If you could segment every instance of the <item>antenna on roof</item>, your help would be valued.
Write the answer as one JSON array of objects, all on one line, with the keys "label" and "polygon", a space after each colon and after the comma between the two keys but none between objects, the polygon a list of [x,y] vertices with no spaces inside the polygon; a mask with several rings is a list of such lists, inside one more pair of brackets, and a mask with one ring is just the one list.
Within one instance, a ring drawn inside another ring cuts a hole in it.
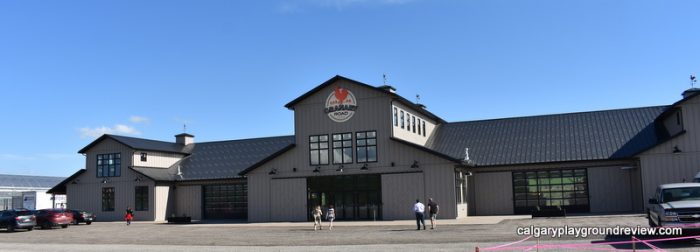
[{"label": "antenna on roof", "polygon": [[183,133],[186,133],[187,128],[186,124],[183,124]]},{"label": "antenna on roof", "polygon": [[416,94],[416,104],[420,104],[420,95],[418,94]]},{"label": "antenna on roof", "polygon": [[694,88],[694,85],[697,81],[696,76],[693,74],[690,75],[690,80],[691,88]]},{"label": "antenna on roof", "polygon": [[383,74],[383,84],[386,85],[387,85],[387,78],[386,74]]}]

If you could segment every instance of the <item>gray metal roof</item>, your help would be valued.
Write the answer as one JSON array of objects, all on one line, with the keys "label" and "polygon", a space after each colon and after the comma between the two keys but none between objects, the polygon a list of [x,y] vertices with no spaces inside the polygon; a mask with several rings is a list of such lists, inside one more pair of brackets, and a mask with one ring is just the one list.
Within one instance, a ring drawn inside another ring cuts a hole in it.
[{"label": "gray metal roof", "polygon": [[19,188],[52,188],[66,178],[64,177],[33,176],[17,175],[6,175],[0,174],[0,187],[6,188],[10,188],[14,187]]},{"label": "gray metal roof", "polygon": [[478,166],[489,166],[538,163],[628,158],[655,145],[661,140],[656,134],[655,119],[669,107],[666,106],[649,107],[538,116],[448,123],[439,126],[436,133],[428,140],[427,147],[433,150],[461,160],[465,155],[465,148],[469,148],[470,159]]},{"label": "gray metal roof", "polygon": [[110,138],[118,142],[128,146],[133,149],[140,150],[160,151],[162,152],[177,153],[186,154],[190,152],[192,148],[192,144],[184,146],[178,143],[161,141],[139,138],[130,137],[115,135],[105,134],[88,145],[79,151],[79,153],[85,153],[89,149],[106,138]]},{"label": "gray metal roof", "polygon": [[[211,142],[196,143],[190,155],[174,165],[167,169],[139,167],[132,167],[132,169],[157,181],[169,181],[178,180],[182,181],[193,180],[224,179],[241,177],[239,173],[265,160],[274,154],[294,144],[294,136],[282,136],[278,137],[272,137]],[[177,176],[179,165],[182,176]]]}]

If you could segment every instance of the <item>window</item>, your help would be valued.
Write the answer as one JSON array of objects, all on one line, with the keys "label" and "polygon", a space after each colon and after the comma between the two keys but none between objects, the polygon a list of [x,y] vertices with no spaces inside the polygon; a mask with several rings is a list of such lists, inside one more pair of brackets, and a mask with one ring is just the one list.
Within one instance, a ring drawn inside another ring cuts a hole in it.
[{"label": "window", "polygon": [[407,114],[406,119],[406,129],[407,131],[411,131],[411,125],[410,121],[411,115],[407,113],[406,116]]},{"label": "window", "polygon": [[120,153],[115,153],[111,154],[97,154],[97,177],[120,177],[120,165],[121,161],[120,157]]},{"label": "window", "polygon": [[203,186],[203,217],[207,219],[246,219],[248,210],[247,203],[247,183],[238,183],[236,184],[206,185]]},{"label": "window", "polygon": [[416,133],[416,120],[415,116],[412,116],[412,132],[415,133]]},{"label": "window", "polygon": [[419,117],[417,121],[418,129],[418,135],[421,135],[421,120]]},{"label": "window", "polygon": [[681,125],[681,113],[680,111],[676,113],[676,119],[677,125]]},{"label": "window", "polygon": [[545,170],[521,172],[513,172],[513,187],[515,210],[516,214],[522,214],[529,213],[537,207],[548,206],[560,206],[568,212],[589,212],[589,203],[587,181],[587,169],[564,169],[562,170]]},{"label": "window", "polygon": [[135,188],[135,211],[148,211],[149,200],[148,193],[148,186],[138,186],[136,187]]},{"label": "window", "polygon": [[102,211],[114,211],[115,207],[115,199],[114,188],[112,187],[104,187],[106,188],[102,188]]},{"label": "window", "polygon": [[400,120],[401,120],[400,122],[401,126],[400,126],[402,130],[404,127],[404,111],[401,111],[400,114]]},{"label": "window", "polygon": [[333,134],[332,139],[333,137],[333,164],[347,164],[353,162],[352,147],[352,133],[343,133],[341,134]]},{"label": "window", "polygon": [[147,153],[143,152],[140,154],[140,158],[141,162],[147,162]]},{"label": "window", "polygon": [[422,123],[423,132],[423,136],[426,136],[426,125],[424,120]]},{"label": "window", "polygon": [[395,127],[398,126],[398,112],[397,108],[393,108],[393,123]]},{"label": "window", "polygon": [[310,161],[310,165],[325,165],[329,164],[329,153],[328,135],[313,135],[309,137]]},{"label": "window", "polygon": [[356,132],[356,143],[357,163],[377,162],[377,152],[376,131],[367,131],[363,132]]}]

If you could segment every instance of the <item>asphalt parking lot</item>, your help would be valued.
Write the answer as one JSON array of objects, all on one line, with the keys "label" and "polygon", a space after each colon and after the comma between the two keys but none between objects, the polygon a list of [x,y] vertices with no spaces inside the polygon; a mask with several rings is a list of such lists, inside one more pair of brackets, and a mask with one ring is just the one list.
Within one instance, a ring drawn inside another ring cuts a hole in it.
[{"label": "asphalt parking lot", "polygon": [[[212,223],[179,225],[147,222],[137,222],[129,226],[119,222],[99,222],[88,225],[71,226],[66,229],[43,230],[39,229],[29,232],[8,233],[0,230],[1,251],[194,251],[402,251],[474,251],[475,247],[486,248],[521,240],[527,236],[517,236],[516,231],[517,227],[538,226],[572,226],[583,227],[646,226],[646,218],[638,215],[598,216],[556,218],[528,218],[488,217],[484,219],[473,217],[469,220],[445,220],[434,230],[415,230],[415,222],[406,221],[354,222],[336,222],[333,230],[314,231],[312,223],[263,223],[259,224],[233,223]],[[587,244],[614,241],[626,241],[632,238],[623,236],[610,237],[602,236],[591,236],[584,238],[568,237],[554,238],[550,237],[532,238],[518,245],[551,244]],[[676,251],[700,251],[700,240],[690,240],[652,243],[659,248]],[[629,244],[598,246],[594,248],[617,249],[632,249]],[[573,249],[553,248],[539,251],[569,251]],[[649,249],[641,244],[637,244],[636,249]],[[640,237],[640,239],[652,239],[658,237]],[[579,247],[584,251],[592,247]]]}]

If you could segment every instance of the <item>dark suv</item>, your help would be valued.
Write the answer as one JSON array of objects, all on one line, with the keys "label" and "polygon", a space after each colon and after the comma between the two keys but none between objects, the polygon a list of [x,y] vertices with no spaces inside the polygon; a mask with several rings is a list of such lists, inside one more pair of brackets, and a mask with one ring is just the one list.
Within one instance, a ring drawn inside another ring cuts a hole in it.
[{"label": "dark suv", "polygon": [[8,232],[12,232],[18,229],[25,229],[29,231],[33,230],[34,226],[36,226],[36,219],[32,211],[26,210],[6,210],[1,212],[0,213],[0,228],[7,228]]},{"label": "dark suv", "polygon": [[83,222],[89,225],[94,221],[96,220],[96,216],[92,213],[86,211],[80,210],[67,210],[70,211],[73,215],[73,223],[71,224],[77,225],[81,222]]},{"label": "dark suv", "polygon": [[43,229],[47,229],[56,226],[61,226],[61,228],[67,228],[69,224],[73,222],[73,215],[71,212],[64,209],[42,209],[35,212],[37,225],[43,228]]}]

